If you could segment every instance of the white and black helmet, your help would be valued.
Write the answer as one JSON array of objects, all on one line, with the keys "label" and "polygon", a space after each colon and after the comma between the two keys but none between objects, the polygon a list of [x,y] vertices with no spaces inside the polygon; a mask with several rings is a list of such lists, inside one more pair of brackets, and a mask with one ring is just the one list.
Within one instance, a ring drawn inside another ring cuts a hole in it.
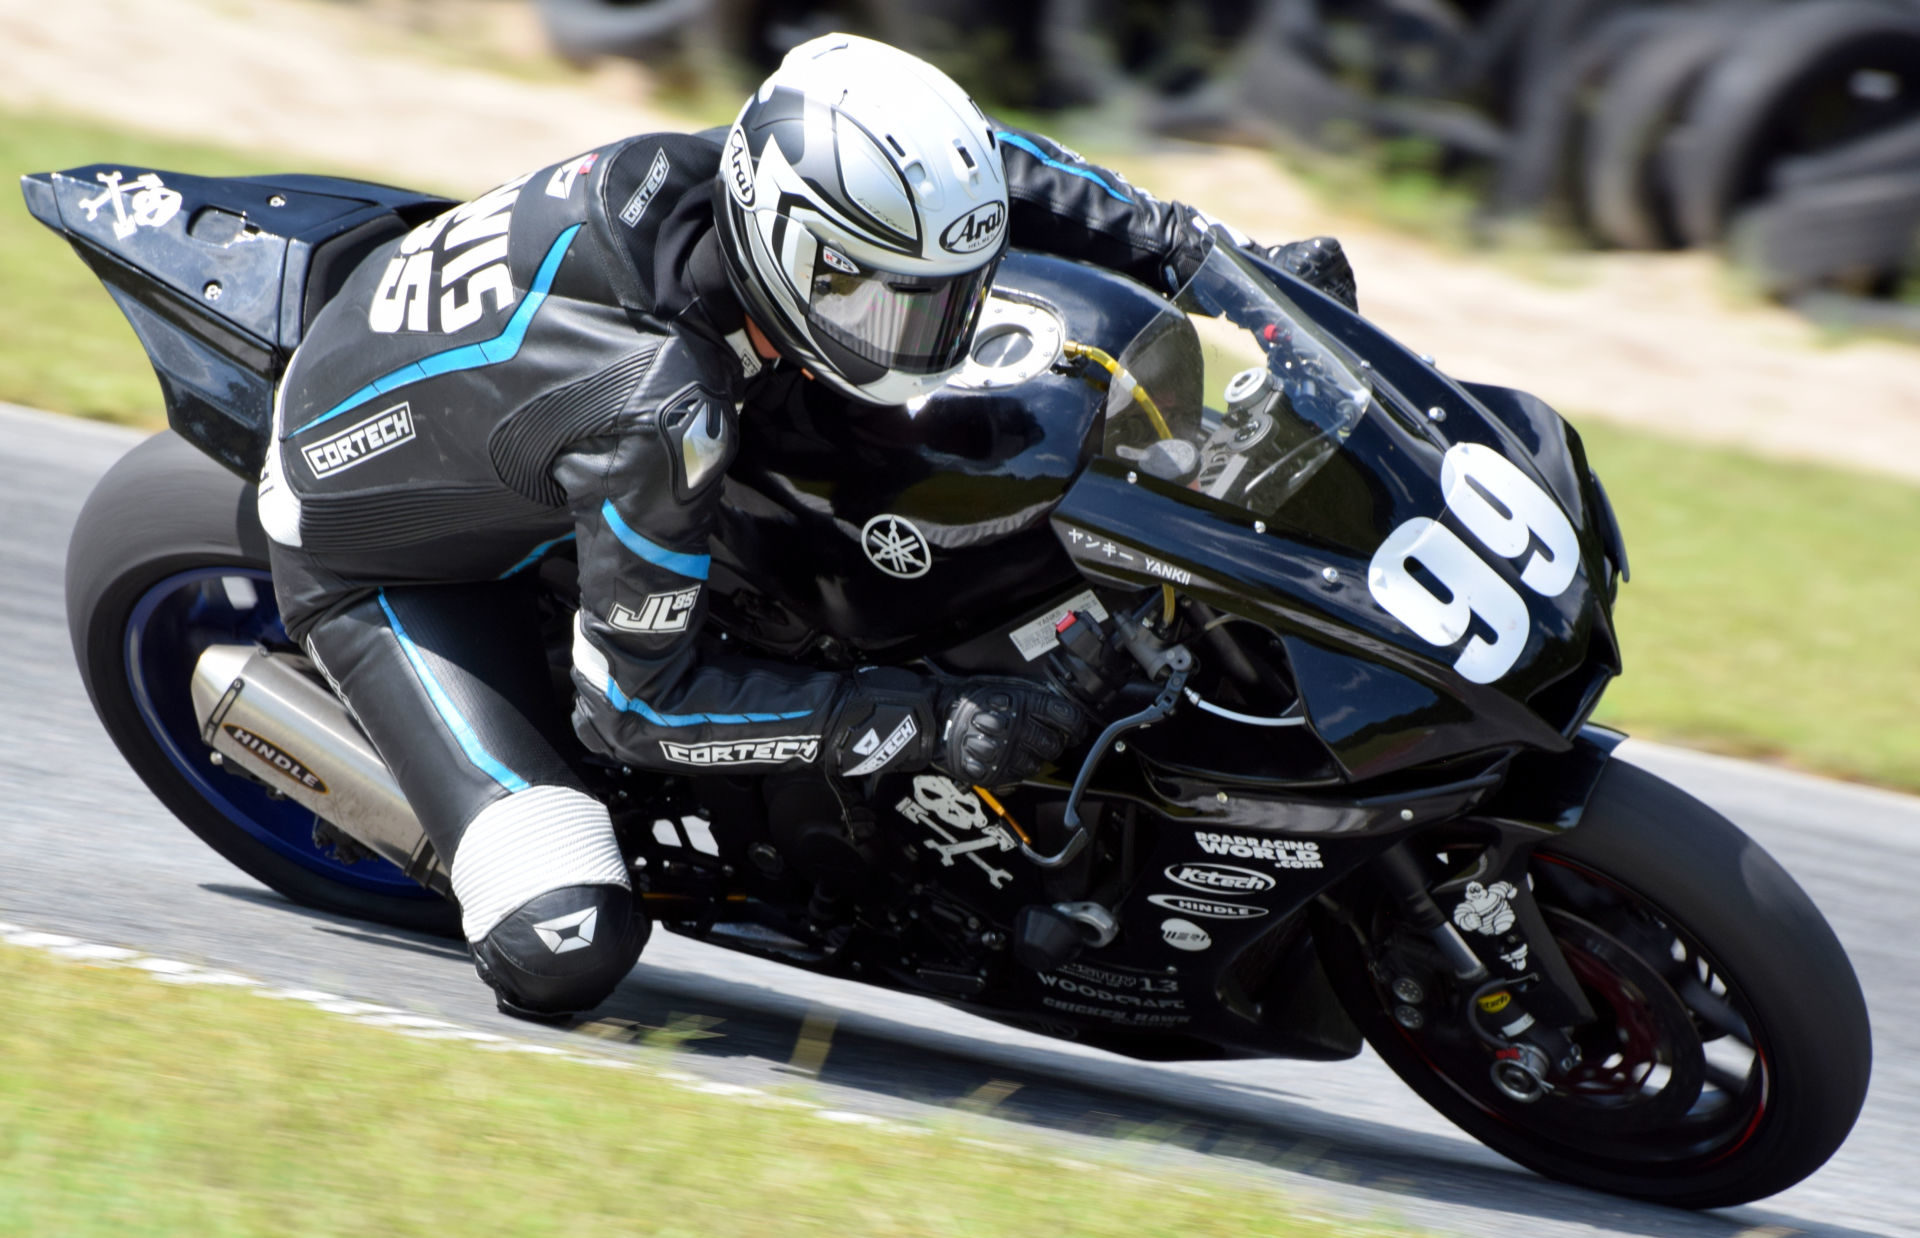
[{"label": "white and black helmet", "polygon": [[748,313],[781,353],[852,396],[876,404],[901,404],[933,392],[963,364],[986,291],[1006,246],[1008,205],[1003,161],[992,126],[972,99],[938,69],[903,51],[857,36],[834,33],[796,46],[746,104],[725,141],[716,189],[716,217],[732,282]]}]

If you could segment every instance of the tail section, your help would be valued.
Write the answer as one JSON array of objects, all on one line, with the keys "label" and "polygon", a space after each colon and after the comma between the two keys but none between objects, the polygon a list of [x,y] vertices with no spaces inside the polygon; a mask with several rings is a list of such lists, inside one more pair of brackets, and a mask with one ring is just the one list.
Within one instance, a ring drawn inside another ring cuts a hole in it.
[{"label": "tail section", "polygon": [[308,175],[255,178],[209,178],[135,167],[103,164],[21,178],[30,213],[69,241],[126,314],[156,369],[172,428],[209,455],[250,480],[258,474],[270,425],[273,388],[311,319],[371,249],[454,204],[436,197],[364,182]]}]

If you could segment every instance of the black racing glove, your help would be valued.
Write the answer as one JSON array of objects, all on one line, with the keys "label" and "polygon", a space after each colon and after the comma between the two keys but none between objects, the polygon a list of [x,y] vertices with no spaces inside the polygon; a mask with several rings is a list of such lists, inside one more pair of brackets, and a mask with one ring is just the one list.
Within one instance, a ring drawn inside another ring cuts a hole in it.
[{"label": "black racing glove", "polygon": [[993,788],[1015,784],[1042,770],[1085,737],[1089,719],[1072,700],[1051,688],[1016,678],[979,677],[963,681],[946,709],[946,727],[935,764],[964,782]]},{"label": "black racing glove", "polygon": [[1357,312],[1357,287],[1353,269],[1339,241],[1332,237],[1323,236],[1256,250],[1267,260]]},{"label": "black racing glove", "polygon": [[827,771],[853,779],[894,770],[921,769],[931,763],[939,737],[938,685],[933,679],[902,668],[878,667],[858,671],[827,732]]}]

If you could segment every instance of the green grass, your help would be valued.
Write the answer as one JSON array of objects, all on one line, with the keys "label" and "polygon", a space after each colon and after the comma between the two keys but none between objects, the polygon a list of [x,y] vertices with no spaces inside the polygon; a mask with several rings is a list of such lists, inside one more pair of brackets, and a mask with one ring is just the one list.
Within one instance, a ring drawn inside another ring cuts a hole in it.
[{"label": "green grass", "polygon": [[318,170],[298,160],[238,153],[219,147],[144,136],[63,118],[0,111],[0,166],[8,182],[0,187],[0,400],[150,428],[165,424],[159,389],[137,338],[96,278],[64,242],[29,215],[14,179],[20,175],[103,162],[118,162],[207,175],[235,175],[297,170]]},{"label": "green grass", "polygon": [[655,1075],[411,1039],[245,992],[168,986],[135,972],[90,967],[0,946],[0,974],[7,976],[7,1018],[0,1021],[0,1235],[407,1235],[781,1235],[1115,1235],[1130,1238],[1268,1235],[1278,1238],[1404,1232],[1304,1215],[1287,1198],[1251,1181],[1108,1163],[1063,1167],[1039,1137],[1011,1150],[964,1142],[965,1122],[917,1133],[834,1124],[798,1108],[690,1093]]},{"label": "green grass", "polygon": [[1638,734],[1736,754],[1773,757],[1809,769],[1920,791],[1920,487],[1846,471],[1676,443],[1587,419],[1579,423],[1591,457],[1618,510],[1635,576],[1622,590],[1618,610],[1626,673],[1608,692],[1598,718]]}]

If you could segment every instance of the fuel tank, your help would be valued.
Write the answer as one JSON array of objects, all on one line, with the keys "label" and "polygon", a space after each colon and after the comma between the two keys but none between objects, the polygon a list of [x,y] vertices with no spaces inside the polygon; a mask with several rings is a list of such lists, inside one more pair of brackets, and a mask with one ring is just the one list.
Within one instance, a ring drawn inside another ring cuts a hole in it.
[{"label": "fuel tank", "polygon": [[710,585],[716,621],[765,647],[797,649],[826,634],[857,657],[905,656],[953,645],[1084,586],[1048,521],[1068,486],[1099,448],[1106,385],[1057,366],[1067,336],[1116,353],[1159,312],[1165,301],[1135,282],[1084,264],[1015,251],[1001,266],[964,372],[918,407],[861,407],[794,373],[770,374],[751,391],[741,419],[741,449],[729,472]]}]

